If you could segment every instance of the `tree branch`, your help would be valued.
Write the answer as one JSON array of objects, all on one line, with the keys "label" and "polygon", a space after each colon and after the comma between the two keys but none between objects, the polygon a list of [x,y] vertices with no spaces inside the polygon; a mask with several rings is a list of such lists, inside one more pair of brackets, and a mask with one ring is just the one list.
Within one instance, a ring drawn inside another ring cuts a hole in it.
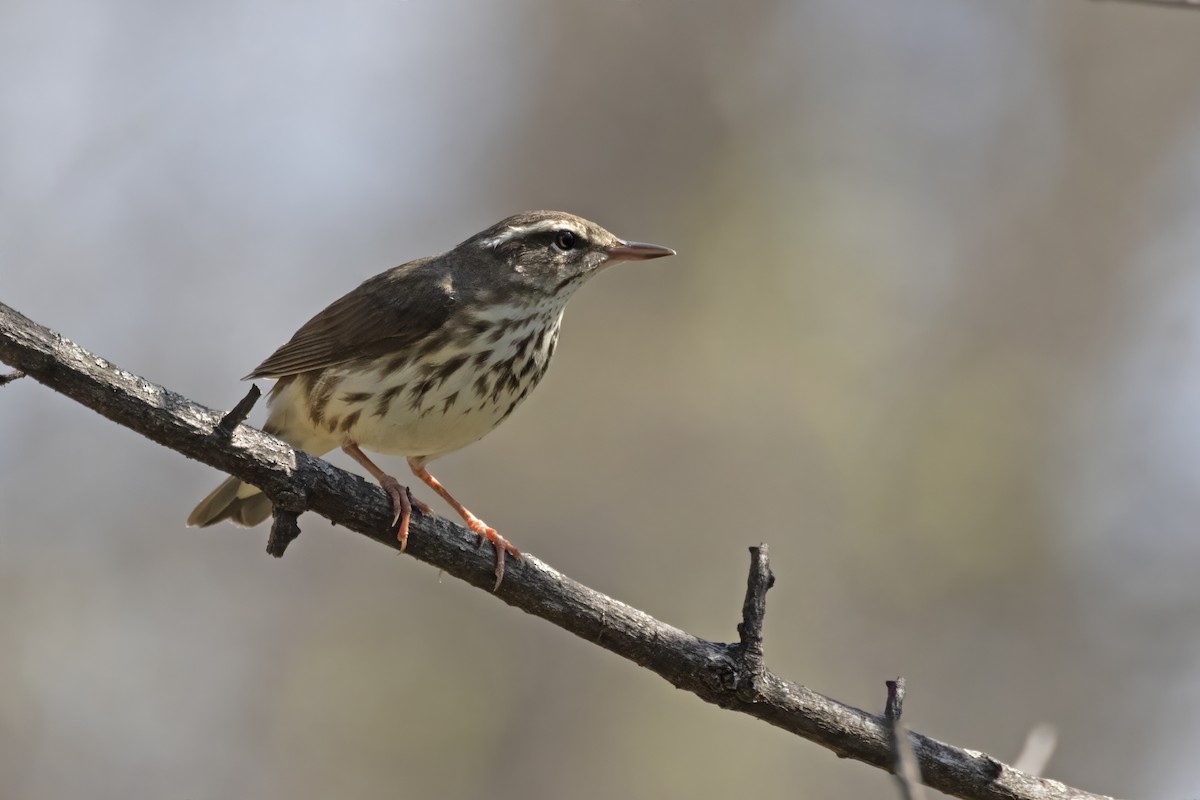
[{"label": "tree branch", "polygon": [[[269,551],[278,556],[299,530],[295,517],[303,510],[312,510],[339,525],[397,550],[390,503],[380,488],[255,429],[237,423],[254,402],[249,398],[227,417],[115,366],[0,303],[0,359],[49,387],[156,442],[260,487],[277,506]],[[509,565],[497,598],[550,622],[658,674],[672,684],[720,707],[748,714],[828,748],[841,757],[850,758],[890,771],[895,764],[891,722],[776,676],[762,665],[762,630],[766,593],[773,581],[765,545],[752,549],[752,561],[739,643],[723,644],[700,639],[568,578],[529,554]],[[912,750],[926,784],[952,796],[985,800],[1099,800],[1103,797],[1016,770],[984,754],[957,748],[916,733],[910,733]],[[494,581],[492,549],[479,547],[477,535],[438,517],[414,514],[406,553],[480,589],[491,591]]]}]

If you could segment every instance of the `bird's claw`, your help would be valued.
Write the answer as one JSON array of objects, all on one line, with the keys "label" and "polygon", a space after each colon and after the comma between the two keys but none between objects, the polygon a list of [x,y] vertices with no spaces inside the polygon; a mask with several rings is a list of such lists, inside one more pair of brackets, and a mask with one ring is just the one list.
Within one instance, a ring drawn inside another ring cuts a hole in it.
[{"label": "bird's claw", "polygon": [[[390,476],[385,475],[379,481],[381,486],[391,499],[394,516],[392,522],[392,527],[396,528],[401,553],[406,550],[409,524],[414,503],[408,489]],[[418,509],[424,513],[428,512],[428,507],[421,509],[424,504],[419,504]]]},{"label": "bird's claw", "polygon": [[480,536],[481,543],[485,540],[492,544],[496,553],[496,564],[494,572],[496,580],[492,591],[497,591],[503,579],[505,568],[505,552],[518,560],[522,559],[520,551],[495,530],[474,516],[466,520],[468,528]]},{"label": "bird's claw", "polygon": [[[388,475],[384,475],[379,478],[379,483],[391,500],[394,514],[392,526],[396,528],[401,553],[406,550],[409,523],[414,508],[423,515],[433,514],[430,507],[412,496],[408,487],[402,485],[394,478]],[[498,590],[504,577],[506,553],[519,560],[521,556],[520,551],[495,530],[467,511],[464,517],[467,527],[480,537],[480,542],[486,541],[492,544],[496,553],[496,563],[494,572],[496,580],[492,591]]]}]

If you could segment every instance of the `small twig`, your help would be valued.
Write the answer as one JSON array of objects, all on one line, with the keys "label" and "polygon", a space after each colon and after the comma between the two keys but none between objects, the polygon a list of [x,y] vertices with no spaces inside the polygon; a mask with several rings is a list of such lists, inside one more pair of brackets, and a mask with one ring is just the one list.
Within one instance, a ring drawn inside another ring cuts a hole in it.
[{"label": "small twig", "polygon": [[887,689],[887,697],[884,714],[885,719],[893,723],[901,719],[903,703],[906,691],[906,678],[898,677],[894,680],[889,680],[885,682]]},{"label": "small twig", "polygon": [[894,756],[893,774],[896,778],[902,800],[922,800],[924,794],[922,789],[920,768],[913,751],[907,728],[901,718],[906,682],[902,676],[895,679],[886,681],[887,695],[884,717],[889,724],[891,745]]},{"label": "small twig", "polygon": [[301,531],[298,522],[298,512],[287,510],[277,505],[272,508],[273,519],[266,550],[269,555],[277,558],[281,558],[289,545],[300,535]]},{"label": "small twig", "polygon": [[255,384],[251,384],[249,392],[235,407],[222,417],[214,431],[226,437],[231,436],[235,428],[245,420],[261,396],[261,392]]},{"label": "small twig", "polygon": [[760,674],[763,670],[763,631],[766,608],[766,593],[774,585],[774,576],[769,565],[768,546],[765,542],[756,547],[750,547],[751,562],[743,608],[743,620],[738,626],[740,655],[748,672]]},{"label": "small twig", "polygon": [[300,535],[301,530],[298,524],[298,516],[309,509],[309,494],[312,484],[305,483],[298,486],[275,492],[269,495],[272,502],[272,524],[265,552],[274,557],[281,558],[289,545]]},{"label": "small twig", "polygon": [[15,370],[11,372],[0,376],[0,387],[4,386],[10,383],[26,376],[26,373],[20,370]]}]

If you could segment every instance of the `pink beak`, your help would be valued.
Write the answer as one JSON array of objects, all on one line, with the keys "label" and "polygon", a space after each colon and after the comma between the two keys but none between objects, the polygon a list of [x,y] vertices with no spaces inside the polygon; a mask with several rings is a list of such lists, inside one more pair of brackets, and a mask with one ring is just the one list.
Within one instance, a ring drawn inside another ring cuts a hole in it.
[{"label": "pink beak", "polygon": [[605,249],[611,263],[626,261],[639,261],[675,255],[677,253],[673,249],[653,244],[618,240],[618,244]]}]

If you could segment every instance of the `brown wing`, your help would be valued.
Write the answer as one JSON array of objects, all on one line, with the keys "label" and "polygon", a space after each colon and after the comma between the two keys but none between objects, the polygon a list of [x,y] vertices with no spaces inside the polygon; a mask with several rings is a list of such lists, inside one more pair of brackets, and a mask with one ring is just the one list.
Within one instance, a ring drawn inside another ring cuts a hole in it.
[{"label": "brown wing", "polygon": [[441,259],[428,258],[417,260],[372,277],[316,315],[298,330],[292,338],[245,378],[277,378],[329,367],[358,359],[401,352],[438,330],[448,318],[455,303],[453,284],[449,272],[437,266]]}]

